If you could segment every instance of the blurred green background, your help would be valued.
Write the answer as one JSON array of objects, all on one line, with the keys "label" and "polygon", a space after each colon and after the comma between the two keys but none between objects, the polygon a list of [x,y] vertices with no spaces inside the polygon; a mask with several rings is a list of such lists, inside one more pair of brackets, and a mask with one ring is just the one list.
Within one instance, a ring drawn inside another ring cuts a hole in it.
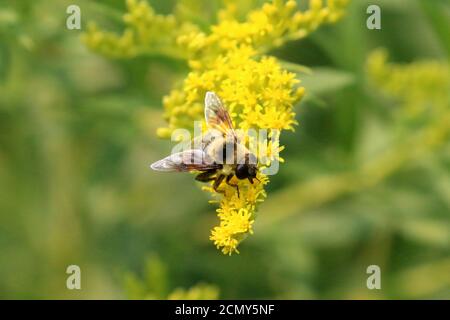
[{"label": "blurred green background", "polygon": [[[368,55],[376,48],[385,47],[394,63],[409,63],[425,59],[447,63],[450,52],[449,28],[450,8],[448,1],[432,0],[352,1],[345,18],[336,24],[322,27],[304,40],[289,43],[271,53],[281,59],[318,70],[311,75],[300,75],[308,95],[296,108],[299,125],[295,133],[285,133],[281,140],[286,147],[283,156],[286,162],[268,187],[268,198],[261,206],[254,233],[240,246],[240,255],[223,256],[208,239],[210,228],[217,223],[215,208],[189,175],[159,175],[148,168],[149,164],[170,152],[173,144],[156,138],[156,128],[163,125],[161,101],[176,82],[184,78],[189,69],[183,62],[157,56],[120,60],[108,59],[88,51],[79,38],[89,20],[111,30],[122,30],[120,18],[125,9],[124,1],[0,1],[0,298],[50,299],[57,298],[165,298],[177,288],[190,288],[200,283],[211,284],[224,299],[255,298],[293,299],[436,298],[450,299],[450,145],[446,134],[436,148],[430,149],[402,142],[422,128],[432,128],[433,124],[406,120],[397,111],[402,103],[381,93],[368,79],[365,67]],[[402,159],[371,182],[363,183],[366,171],[358,169],[387,150]],[[66,289],[66,267],[72,264],[80,265],[82,274],[82,291]],[[65,26],[68,4],[78,4],[82,12],[82,30],[67,30]],[[381,6],[382,30],[368,30],[366,8],[370,3]],[[380,265],[382,273],[382,290],[368,290],[366,268],[372,264]],[[169,13],[174,1],[148,1],[160,12]]]}]

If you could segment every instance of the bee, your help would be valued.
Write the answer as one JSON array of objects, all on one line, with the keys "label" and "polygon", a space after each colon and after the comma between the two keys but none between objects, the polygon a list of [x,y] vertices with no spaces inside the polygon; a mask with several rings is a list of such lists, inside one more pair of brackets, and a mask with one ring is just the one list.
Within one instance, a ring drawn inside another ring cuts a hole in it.
[{"label": "bee", "polygon": [[206,123],[208,128],[207,132],[199,137],[193,139],[194,148],[188,150],[173,154],[154,163],[150,166],[153,170],[167,172],[198,172],[195,179],[201,182],[208,182],[213,181],[213,188],[217,193],[219,187],[224,180],[229,185],[235,188],[239,198],[239,185],[231,183],[232,178],[235,177],[240,180],[248,179],[253,185],[255,179],[259,181],[256,176],[258,171],[257,164],[257,158],[246,147],[240,140],[236,134],[229,114],[218,96],[213,92],[207,92],[205,96],[205,107],[204,111]]}]

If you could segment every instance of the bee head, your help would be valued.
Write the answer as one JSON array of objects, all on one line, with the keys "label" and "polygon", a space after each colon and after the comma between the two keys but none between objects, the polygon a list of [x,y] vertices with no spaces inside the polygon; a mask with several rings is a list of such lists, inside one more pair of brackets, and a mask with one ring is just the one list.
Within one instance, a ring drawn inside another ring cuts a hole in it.
[{"label": "bee head", "polygon": [[238,164],[236,168],[236,177],[239,179],[249,179],[250,182],[253,183],[253,179],[256,178],[257,170],[257,166],[254,164]]}]

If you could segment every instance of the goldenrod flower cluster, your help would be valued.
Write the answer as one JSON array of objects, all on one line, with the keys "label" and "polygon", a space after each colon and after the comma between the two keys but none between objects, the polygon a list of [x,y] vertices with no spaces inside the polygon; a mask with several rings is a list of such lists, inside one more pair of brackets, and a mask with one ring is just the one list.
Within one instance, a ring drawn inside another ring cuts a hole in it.
[{"label": "goldenrod flower cluster", "polygon": [[182,54],[177,47],[176,40],[179,35],[196,29],[196,26],[188,22],[179,22],[174,15],[164,15],[156,14],[154,10],[146,1],[132,0],[127,0],[127,13],[123,15],[123,22],[126,27],[124,32],[120,35],[111,32],[107,32],[100,30],[95,23],[89,23],[87,31],[82,38],[83,42],[91,49],[106,56],[117,58],[129,58],[141,55],[166,55],[174,57],[183,58]]},{"label": "goldenrod flower cluster", "polygon": [[252,128],[266,128],[282,130],[293,130],[295,123],[295,114],[292,109],[293,104],[300,100],[304,92],[304,88],[294,88],[299,81],[295,78],[295,74],[283,70],[277,60],[273,57],[257,57],[255,50],[247,45],[243,45],[217,57],[207,70],[195,70],[189,73],[180,89],[174,89],[163,101],[168,127],[159,129],[157,134],[162,137],[170,137],[172,131],[178,128],[192,128],[195,120],[202,119],[204,107],[204,98],[206,91],[213,91],[222,99],[234,121],[236,127],[245,130]]},{"label": "goldenrod flower cluster", "polygon": [[231,255],[234,252],[239,252],[237,248],[240,242],[246,238],[248,234],[253,234],[252,226],[255,218],[256,207],[258,203],[264,201],[266,194],[264,187],[269,181],[266,175],[259,173],[257,177],[259,181],[254,184],[250,184],[249,182],[235,179],[232,183],[238,185],[240,190],[240,196],[238,196],[234,187],[224,184],[221,187],[224,193],[223,196],[218,196],[211,187],[204,187],[203,189],[212,193],[216,196],[220,197],[220,201],[210,201],[213,202],[219,202],[220,205],[217,211],[220,222],[219,226],[213,228],[210,238],[219,249],[225,254]]},{"label": "goldenrod flower cluster", "polygon": [[325,3],[321,0],[311,0],[309,9],[303,12],[298,10],[296,1],[275,0],[265,4],[260,8],[250,11],[243,22],[238,21],[236,16],[238,1],[226,1],[226,7],[219,14],[219,23],[212,26],[209,34],[202,32],[193,32],[182,35],[178,38],[178,43],[188,48],[191,68],[198,68],[207,61],[221,53],[226,52],[244,44],[251,46],[261,53],[275,47],[280,46],[289,40],[296,40],[304,37],[324,23],[332,23],[338,20],[343,14],[349,0],[329,0]]},{"label": "goldenrod flower cluster", "polygon": [[404,107],[401,112],[410,118],[416,118],[421,116],[439,113],[441,111],[448,111],[449,96],[450,90],[450,69],[448,63],[436,60],[427,60],[419,61],[408,64],[396,64],[388,61],[388,53],[383,49],[378,49],[371,53],[367,61],[367,68],[368,74],[371,80],[382,92],[399,100],[403,103]]},{"label": "goldenrod flower cluster", "polygon": [[202,8],[197,6],[195,2],[185,0],[177,2],[173,14],[166,15],[156,14],[153,8],[144,0],[126,0],[127,12],[122,19],[126,29],[121,35],[100,30],[95,23],[89,23],[87,32],[83,36],[83,40],[90,49],[110,57],[119,58],[128,58],[140,55],[151,55],[160,54],[182,59],[188,59],[192,67],[230,49],[243,44],[248,44],[262,52],[281,45],[287,41],[299,39],[304,37],[324,23],[334,23],[343,15],[349,0],[311,0],[308,10],[302,12],[297,9],[296,0],[274,0],[265,4],[260,8],[252,10],[247,14],[243,22],[238,21],[241,7],[249,7],[248,3],[235,0],[224,0],[224,8],[218,12],[218,24],[211,26],[211,33],[202,32],[197,20],[193,16],[199,16]]},{"label": "goldenrod flower cluster", "polygon": [[[167,138],[178,128],[193,128],[194,121],[203,120],[204,100],[206,91],[213,91],[219,96],[229,111],[235,127],[241,129],[267,129],[270,133],[265,141],[246,141],[270,152],[266,157],[258,159],[260,167],[269,166],[273,160],[283,161],[278,154],[284,147],[280,146],[277,139],[281,131],[294,129],[296,122],[293,107],[303,96],[304,88],[298,86],[299,82],[293,73],[286,71],[275,57],[266,55],[269,49],[279,46],[287,41],[303,38],[323,23],[333,23],[343,15],[348,0],[311,0],[307,11],[299,11],[295,0],[274,0],[246,13],[243,20],[239,0],[224,0],[224,7],[217,13],[217,22],[204,32],[192,21],[176,20],[179,15],[159,16],[143,1],[128,0],[128,12],[124,18],[127,28],[122,36],[114,36],[91,28],[85,36],[85,41],[91,49],[113,56],[133,56],[143,53],[150,48],[174,56],[186,59],[191,70],[184,81],[163,99],[167,127],[158,129],[157,135]],[[259,182],[231,181],[239,185],[240,193],[239,198],[236,189],[223,183],[219,188],[222,193],[217,193],[210,187],[205,188],[219,204],[217,213],[221,223],[212,230],[210,238],[225,255],[235,253],[240,242],[253,232],[252,225],[254,221],[257,204],[266,198],[264,187],[268,182],[268,177],[259,171],[258,176]],[[188,5],[190,1],[182,1],[182,5]],[[175,13],[183,11],[176,8]]]}]

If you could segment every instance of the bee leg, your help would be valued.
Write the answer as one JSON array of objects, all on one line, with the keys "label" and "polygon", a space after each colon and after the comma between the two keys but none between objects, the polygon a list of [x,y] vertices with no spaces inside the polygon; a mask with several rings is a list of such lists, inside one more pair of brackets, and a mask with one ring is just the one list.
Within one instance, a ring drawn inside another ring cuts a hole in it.
[{"label": "bee leg", "polygon": [[238,184],[231,184],[230,181],[232,179],[233,175],[229,175],[228,177],[227,175],[226,183],[230,186],[235,187],[237,191],[238,198],[240,198],[240,194]]},{"label": "bee leg", "polygon": [[199,174],[195,177],[195,180],[202,182],[206,182],[214,180],[216,178],[215,175],[215,170],[213,171],[206,171]]},{"label": "bee leg", "polygon": [[254,180],[257,180],[260,184],[261,181],[256,177],[249,177],[248,180],[252,183],[250,184],[254,184]]},{"label": "bee leg", "polygon": [[215,179],[213,186],[213,188],[216,192],[220,193],[222,192],[218,191],[218,188],[223,180],[224,180],[225,176],[221,174],[222,175],[217,176]]}]

